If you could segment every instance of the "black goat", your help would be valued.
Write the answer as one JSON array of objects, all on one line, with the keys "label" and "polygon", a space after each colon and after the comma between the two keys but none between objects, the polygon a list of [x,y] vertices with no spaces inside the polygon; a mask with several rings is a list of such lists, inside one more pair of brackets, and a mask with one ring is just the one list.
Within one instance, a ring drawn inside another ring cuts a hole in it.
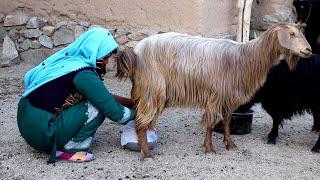
[{"label": "black goat", "polygon": [[[276,139],[278,136],[279,125],[282,123],[283,119],[289,119],[296,114],[301,114],[306,111],[312,114],[314,119],[314,124],[312,130],[319,132],[320,130],[320,56],[314,55],[307,59],[301,59],[294,71],[290,71],[285,61],[283,61],[277,66],[270,70],[270,71],[265,84],[257,92],[249,103],[246,104],[239,107],[236,112],[245,112],[254,104],[260,102],[262,106],[273,119],[273,126],[271,131],[268,136],[268,144],[276,144]],[[320,152],[320,135],[315,145],[311,150],[315,152]]]},{"label": "black goat", "polygon": [[297,14],[297,21],[303,22],[307,24],[307,26],[305,29],[305,36],[312,48],[313,53],[318,54],[320,54],[320,26],[319,22],[320,16],[320,0],[294,0],[293,5],[295,6]]}]

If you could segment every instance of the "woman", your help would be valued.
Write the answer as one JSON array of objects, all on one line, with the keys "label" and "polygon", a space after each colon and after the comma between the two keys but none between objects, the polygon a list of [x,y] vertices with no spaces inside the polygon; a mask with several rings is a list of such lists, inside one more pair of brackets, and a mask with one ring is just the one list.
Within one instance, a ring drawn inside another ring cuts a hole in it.
[{"label": "woman", "polygon": [[117,51],[118,45],[108,30],[101,28],[95,27],[81,35],[77,40],[48,58],[40,64],[26,73],[24,78],[25,90],[18,105],[18,112],[17,119],[20,132],[23,137],[33,148],[51,153],[48,163],[55,162],[56,158],[79,162],[91,161],[94,156],[89,152],[89,148],[95,133],[106,117],[120,124],[125,124],[134,118],[134,111],[127,107],[131,107],[135,104],[129,99],[111,95],[104,85],[101,79],[105,72],[105,66],[110,56]]}]

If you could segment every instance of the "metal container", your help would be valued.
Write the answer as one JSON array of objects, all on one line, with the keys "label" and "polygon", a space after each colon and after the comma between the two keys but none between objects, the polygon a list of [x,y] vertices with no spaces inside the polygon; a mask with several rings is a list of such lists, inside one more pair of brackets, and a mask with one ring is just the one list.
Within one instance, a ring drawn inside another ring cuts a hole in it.
[{"label": "metal container", "polygon": [[[236,112],[232,114],[232,116],[230,128],[230,133],[238,135],[247,134],[251,132],[253,115],[253,110],[250,109],[246,112]],[[223,133],[223,124],[221,120],[214,128],[213,130],[216,132],[221,133]]]}]

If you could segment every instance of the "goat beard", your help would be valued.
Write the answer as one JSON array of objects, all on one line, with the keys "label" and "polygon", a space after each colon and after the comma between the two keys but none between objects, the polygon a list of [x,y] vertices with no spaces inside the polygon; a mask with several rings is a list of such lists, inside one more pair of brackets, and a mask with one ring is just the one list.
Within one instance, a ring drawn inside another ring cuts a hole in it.
[{"label": "goat beard", "polygon": [[286,62],[288,66],[290,71],[296,70],[295,69],[299,60],[299,56],[298,56],[294,54],[290,51],[289,50],[286,54]]}]

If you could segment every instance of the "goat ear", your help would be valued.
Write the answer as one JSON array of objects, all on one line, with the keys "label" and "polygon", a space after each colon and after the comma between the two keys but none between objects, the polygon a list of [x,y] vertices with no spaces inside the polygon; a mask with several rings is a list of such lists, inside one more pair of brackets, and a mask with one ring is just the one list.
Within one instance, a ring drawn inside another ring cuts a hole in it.
[{"label": "goat ear", "polygon": [[289,31],[284,30],[286,29],[281,28],[279,30],[278,28],[277,34],[280,45],[288,49],[290,49],[291,45],[290,40],[290,36],[288,32]]}]

